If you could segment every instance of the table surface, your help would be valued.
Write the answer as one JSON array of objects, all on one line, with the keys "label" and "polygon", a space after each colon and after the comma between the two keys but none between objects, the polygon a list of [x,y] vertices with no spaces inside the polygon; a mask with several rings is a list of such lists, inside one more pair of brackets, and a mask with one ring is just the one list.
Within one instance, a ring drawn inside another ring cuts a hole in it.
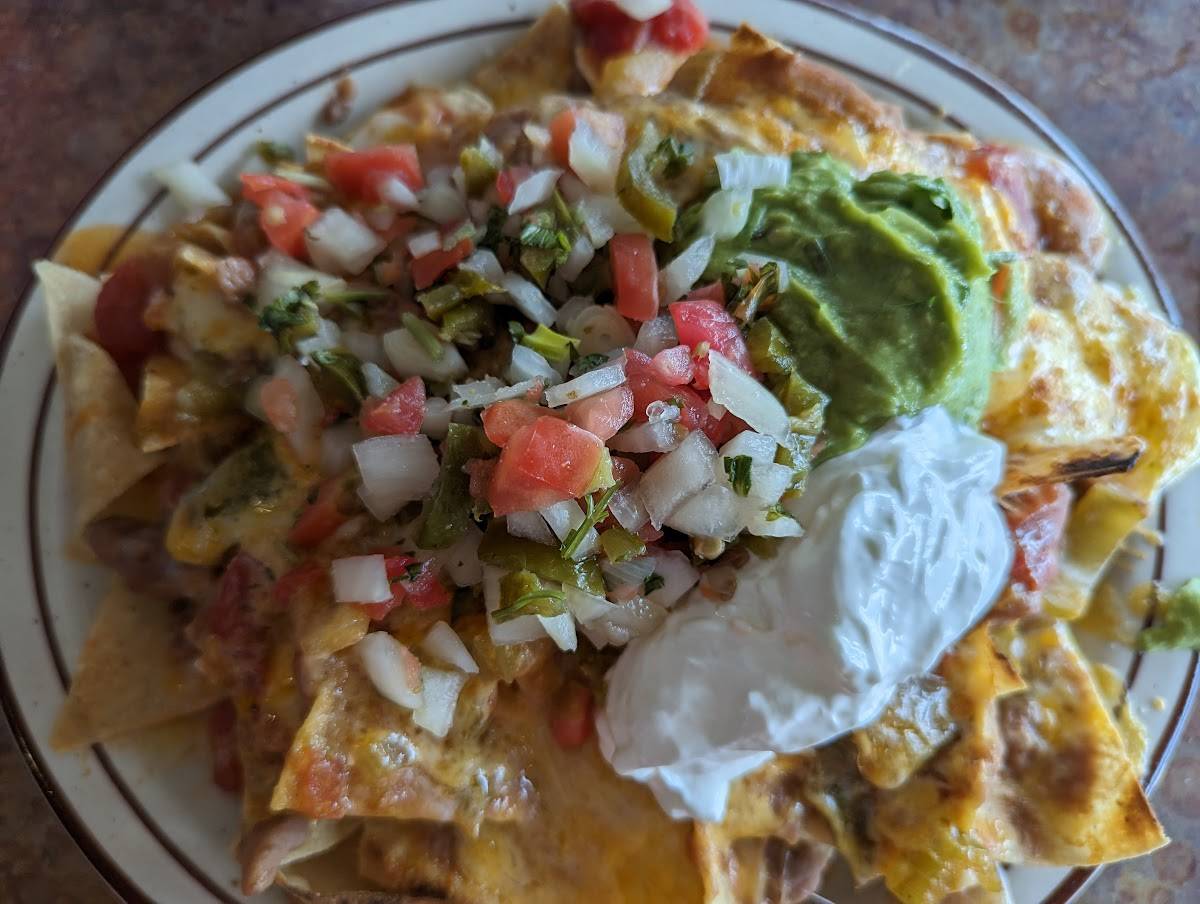
[{"label": "table surface", "polygon": [[[377,4],[372,0],[262,0],[258,2],[159,0],[7,0],[0,9],[0,45],[6,52],[0,71],[0,108],[7,122],[0,136],[0,195],[6,215],[0,221],[0,323],[7,319],[28,275],[29,261],[42,255],[70,212],[106,168],[166,112],[229,67],[315,24]],[[1200,319],[1200,21],[1190,0],[991,0],[860,0],[860,6],[921,30],[998,75],[1037,104],[1077,143],[1113,186],[1140,225],[1193,334]],[[0,900],[20,904],[114,900],[48,807],[27,771],[5,723],[0,728]],[[1200,900],[1196,861],[1200,837],[1200,711],[1190,721],[1183,745],[1154,799],[1173,842],[1156,854],[1107,870],[1083,901],[1174,904]]]}]

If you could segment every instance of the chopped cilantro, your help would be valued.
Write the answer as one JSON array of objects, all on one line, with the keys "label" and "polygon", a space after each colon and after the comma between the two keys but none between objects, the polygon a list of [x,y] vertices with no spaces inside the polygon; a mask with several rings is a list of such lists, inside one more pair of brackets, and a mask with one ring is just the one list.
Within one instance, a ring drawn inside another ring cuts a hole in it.
[{"label": "chopped cilantro", "polygon": [[255,143],[255,151],[267,166],[274,167],[285,162],[292,162],[297,158],[293,149],[288,144],[266,140]]},{"label": "chopped cilantro", "polygon": [[315,334],[318,328],[319,312],[315,299],[321,294],[319,284],[315,281],[309,281],[288,291],[265,307],[259,317],[259,326],[275,337],[284,351],[291,351],[296,341]]},{"label": "chopped cilantro", "polygon": [[578,549],[588,532],[606,516],[608,507],[616,493],[620,488],[621,484],[614,484],[605,491],[598,502],[594,502],[591,496],[585,497],[585,513],[582,522],[570,531],[562,541],[561,550],[563,556],[570,559]]},{"label": "chopped cilantro", "polygon": [[686,171],[693,161],[694,157],[694,151],[690,145],[682,143],[673,136],[668,136],[660,141],[650,155],[650,166],[653,171],[660,173],[665,179],[672,179],[676,178]]},{"label": "chopped cilantro", "polygon": [[643,582],[643,595],[648,595],[665,586],[665,580],[658,572],[653,572],[645,578]]}]

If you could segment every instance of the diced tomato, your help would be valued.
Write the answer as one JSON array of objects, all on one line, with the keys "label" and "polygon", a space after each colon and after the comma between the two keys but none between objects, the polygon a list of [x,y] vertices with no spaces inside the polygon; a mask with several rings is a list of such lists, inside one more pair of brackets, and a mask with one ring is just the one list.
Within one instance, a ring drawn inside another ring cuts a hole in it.
[{"label": "diced tomato", "polygon": [[240,176],[243,197],[255,205],[261,207],[265,205],[272,194],[278,192],[290,197],[302,200],[309,200],[310,196],[308,188],[296,182],[276,175],[264,173],[244,173]]},{"label": "diced tomato", "polygon": [[651,38],[654,42],[667,49],[682,54],[690,54],[700,49],[707,42],[709,31],[708,22],[704,15],[691,0],[674,0],[670,9],[651,20]]},{"label": "diced tomato", "polygon": [[672,386],[689,384],[693,379],[695,372],[695,364],[692,358],[691,350],[685,345],[681,345],[658,352],[652,360],[651,368],[653,375],[662,382]]},{"label": "diced tomato", "polygon": [[155,289],[169,281],[169,268],[152,258],[133,258],[119,264],[101,286],[93,314],[96,336],[99,343],[109,354],[131,384],[135,384],[145,360],[162,346],[162,335],[149,327],[145,322],[144,315]]},{"label": "diced tomato", "polygon": [[582,684],[572,681],[565,685],[558,693],[551,716],[551,732],[556,742],[564,749],[578,748],[588,741],[593,732],[594,700],[592,692]]},{"label": "diced tomato", "polygon": [[272,588],[272,600],[279,609],[286,608],[290,604],[297,594],[328,580],[328,568],[316,562],[308,562],[297,567],[279,577],[275,582]]},{"label": "diced tomato", "polygon": [[1036,245],[1040,231],[1030,190],[1026,167],[1015,149],[994,145],[984,145],[969,151],[964,162],[964,171],[969,176],[989,183],[1008,201],[1016,220],[1014,235],[1023,250],[1032,250]]},{"label": "diced tomato", "polygon": [[702,389],[708,387],[708,371],[707,350],[715,350],[748,373],[754,373],[747,345],[736,320],[727,312],[722,304],[709,300],[675,302],[669,306],[680,342],[690,347],[696,360],[695,386]]},{"label": "diced tomato", "polygon": [[1071,502],[1071,492],[1066,484],[1050,484],[1025,491],[1015,497],[1007,497],[1004,506],[1006,516],[1014,541],[1014,557],[1011,574],[1012,582],[1022,584],[1030,590],[1043,589],[1058,572],[1063,534]]},{"label": "diced tomato", "polygon": [[622,385],[570,404],[565,408],[568,420],[604,440],[611,438],[632,418],[634,411],[634,400],[633,393],[627,385]]},{"label": "diced tomato", "polygon": [[[576,111],[572,108],[568,107],[552,118],[549,124],[550,140],[550,150],[553,158],[561,167],[568,168],[570,164],[569,157],[569,148],[570,138],[575,129],[577,121]],[[511,203],[511,198],[504,203]]]},{"label": "diced tomato", "polygon": [[231,793],[237,793],[241,791],[243,783],[243,775],[237,740],[236,710],[231,700],[225,699],[210,709],[207,727],[212,764],[212,776],[214,784],[222,790]]},{"label": "diced tomato", "polygon": [[385,557],[385,566],[393,594],[392,600],[386,602],[356,605],[374,621],[382,620],[392,609],[406,602],[416,608],[422,609],[439,607],[449,603],[452,597],[437,576],[437,563],[433,559],[420,563],[413,557],[399,550],[380,550]]},{"label": "diced tomato", "polygon": [[535,422],[541,416],[553,416],[550,410],[524,399],[511,399],[495,402],[483,411],[481,417],[485,433],[490,441],[498,446],[503,447],[518,430]]},{"label": "diced tomato", "polygon": [[288,433],[295,428],[298,416],[297,407],[298,400],[296,390],[292,383],[283,377],[275,377],[262,384],[259,391],[259,399],[267,419],[273,428],[282,433]]},{"label": "diced tomato", "polygon": [[719,281],[694,289],[686,295],[684,301],[711,300],[723,305],[725,304],[725,292],[723,284]]},{"label": "diced tomato", "polygon": [[646,408],[655,401],[667,402],[680,406],[681,412],[679,423],[689,430],[704,428],[710,417],[705,399],[688,386],[670,386],[645,373],[635,373],[627,376],[627,383],[634,396],[634,421],[643,422],[647,420]]},{"label": "diced tomato", "polygon": [[730,412],[726,412],[721,418],[715,418],[710,414],[702,429],[715,446],[721,446],[738,434],[748,429],[748,425]]},{"label": "diced tomato", "polygon": [[539,510],[553,503],[581,497],[592,483],[604,453],[604,443],[592,433],[555,417],[545,416],[516,432],[503,449],[488,489],[488,500],[495,515],[505,515],[515,511]]},{"label": "diced tomato", "polygon": [[344,490],[344,484],[342,480],[335,478],[325,481],[319,488],[315,499],[302,513],[288,534],[287,539],[291,545],[303,548],[316,546],[337,530],[349,518],[340,508]]},{"label": "diced tomato", "polygon": [[629,318],[640,321],[651,320],[657,316],[659,307],[658,284],[658,271],[652,239],[644,234],[619,234],[612,237],[609,246],[612,280],[618,312]]},{"label": "diced tomato", "polygon": [[218,637],[227,639],[242,632],[253,619],[250,603],[253,589],[267,574],[265,567],[255,558],[244,552],[240,552],[229,561],[219,581],[215,599],[205,608],[204,619],[207,628]]},{"label": "diced tomato", "polygon": [[269,242],[284,254],[299,259],[306,258],[305,232],[322,214],[311,202],[276,191],[268,194],[259,212],[259,225]]},{"label": "diced tomato", "polygon": [[473,251],[473,241],[469,238],[464,238],[450,250],[438,249],[413,260],[411,266],[414,288],[425,289],[432,285],[441,275],[467,258]]},{"label": "diced tomato", "polygon": [[373,204],[382,203],[380,187],[388,178],[397,177],[411,190],[416,191],[424,187],[425,183],[416,148],[410,144],[400,144],[375,147],[360,151],[339,151],[331,153],[325,158],[325,173],[330,182],[343,194],[351,198]]},{"label": "diced tomato", "polygon": [[611,455],[611,462],[613,477],[618,483],[625,484],[640,477],[641,470],[637,464],[631,459],[617,455]]},{"label": "diced tomato", "polygon": [[463,468],[469,476],[468,491],[470,498],[484,502],[487,498],[488,489],[496,466],[496,459],[470,459]]},{"label": "diced tomato", "polygon": [[367,401],[362,408],[360,422],[363,432],[368,436],[391,435],[414,435],[420,432],[425,413],[425,403],[426,393],[424,383],[418,375],[406,380],[384,399]]},{"label": "diced tomato", "polygon": [[516,187],[532,174],[532,168],[525,166],[515,166],[503,170],[497,175],[496,182],[497,193],[502,204],[506,207],[510,205],[515,195]]},{"label": "diced tomato", "polygon": [[609,0],[572,0],[572,11],[581,30],[584,44],[600,61],[614,56],[635,52],[644,45],[650,33],[650,24],[634,19]]}]

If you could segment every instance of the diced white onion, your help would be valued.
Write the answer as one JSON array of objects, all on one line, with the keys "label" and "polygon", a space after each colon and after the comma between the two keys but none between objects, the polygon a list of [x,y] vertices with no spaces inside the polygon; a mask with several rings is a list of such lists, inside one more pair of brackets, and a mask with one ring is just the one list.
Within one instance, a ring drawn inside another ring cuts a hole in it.
[{"label": "diced white onion", "polygon": [[514,214],[526,211],[549,200],[553,193],[556,184],[562,171],[553,167],[535,171],[517,185],[508,208],[508,214]]},{"label": "diced white onion", "polygon": [[288,356],[282,356],[275,361],[274,376],[286,379],[293,391],[296,410],[295,426],[286,434],[289,442],[299,459],[307,464],[317,464],[320,454],[319,430],[325,414],[323,404],[308,372],[299,362]]},{"label": "diced white onion", "polygon": [[549,146],[551,139],[550,131],[545,127],[533,122],[527,122],[523,127],[522,131],[533,147],[535,151],[544,152]]},{"label": "diced white onion", "polygon": [[378,232],[385,232],[394,225],[396,218],[396,211],[389,207],[380,205],[362,210],[362,215],[367,224],[374,230]]},{"label": "diced white onion", "polygon": [[777,503],[790,486],[793,479],[793,470],[787,466],[771,463],[760,464],[755,462],[751,467],[751,485],[746,498],[756,503],[761,507],[769,507]]},{"label": "diced white onion", "polygon": [[679,343],[677,331],[672,317],[668,315],[662,315],[644,322],[640,327],[633,347],[640,352],[652,357],[659,352],[677,346]]},{"label": "diced white onion", "polygon": [[569,586],[564,586],[565,601],[570,613],[579,623],[583,624],[610,616],[617,607],[606,599]]},{"label": "diced white onion", "polygon": [[458,408],[485,408],[499,401],[528,397],[537,392],[542,384],[540,380],[528,380],[508,387],[494,378],[488,378],[484,380],[451,386],[452,395],[451,406]]},{"label": "diced white onion", "polygon": [[362,481],[360,497],[370,512],[379,520],[386,520],[394,515],[408,502],[423,498],[429,494],[439,474],[439,461],[427,436],[419,435],[383,436],[366,439],[353,447],[353,453]]},{"label": "diced white onion", "polygon": [[555,322],[556,310],[537,286],[516,274],[508,273],[503,276],[500,285],[513,300],[516,306],[523,314],[536,323],[549,325]]},{"label": "diced white onion", "polygon": [[648,21],[669,10],[672,5],[672,0],[614,0],[614,5],[618,7],[630,17],[643,22]]},{"label": "diced white onion", "polygon": [[726,408],[713,400],[709,399],[706,404],[706,409],[711,416],[717,420],[721,419],[728,413]]},{"label": "diced white onion", "polygon": [[607,446],[616,451],[630,453],[666,452],[676,449],[687,434],[686,429],[669,420],[663,420],[654,422],[648,422],[624,429],[608,440]]},{"label": "diced white onion", "polygon": [[423,700],[420,706],[414,711],[413,718],[414,723],[439,738],[444,738],[452,725],[457,701],[461,691],[467,680],[466,676],[460,673],[426,667],[422,667],[421,676]]},{"label": "diced white onion", "polygon": [[483,579],[483,566],[479,559],[478,550],[484,534],[472,523],[468,523],[467,528],[460,539],[447,549],[439,554],[438,558],[443,564],[447,574],[457,587],[476,587]]},{"label": "diced white onion", "polygon": [[414,258],[419,258],[441,249],[442,241],[440,234],[434,229],[412,234],[407,241],[407,245],[410,255]]},{"label": "diced white onion", "polygon": [[345,288],[346,282],[339,277],[316,270],[278,252],[273,250],[263,256],[260,266],[256,296],[257,306],[260,310],[291,290],[310,282],[316,282],[322,291],[337,291]]},{"label": "diced white onion", "polygon": [[513,512],[505,516],[505,526],[508,533],[513,536],[552,546],[558,545],[558,541],[540,512],[533,511]]},{"label": "diced white onion", "polygon": [[370,681],[381,695],[397,705],[412,710],[422,706],[423,700],[420,662],[408,649],[387,632],[377,631],[366,634],[354,647],[360,661]]},{"label": "diced white onion", "polygon": [[595,306],[591,298],[583,296],[572,296],[558,310],[556,314],[555,325],[559,331],[571,334],[571,327],[574,319],[585,310]]},{"label": "diced white onion", "polygon": [[549,617],[540,615],[535,616],[547,635],[549,635],[556,645],[563,651],[574,651],[577,647],[577,637],[575,627],[575,620],[570,612],[565,612],[556,616]]},{"label": "diced white onion", "polygon": [[385,398],[401,384],[380,367],[370,362],[364,362],[361,367],[361,371],[368,395],[380,398]]},{"label": "diced white onion", "polygon": [[580,355],[602,354],[618,349],[623,349],[633,344],[636,337],[628,322],[616,309],[614,305],[594,305],[583,310],[572,320],[570,332],[571,336],[580,340],[578,350]]},{"label": "diced white onion", "polygon": [[189,214],[197,214],[211,207],[231,204],[230,196],[207,174],[194,161],[186,160],[155,169],[153,175],[168,191],[173,199],[177,201]]},{"label": "diced white onion", "polygon": [[422,642],[422,650],[437,659],[467,674],[478,674],[479,667],[460,637],[447,622],[438,621],[430,629]]},{"label": "diced white onion", "polygon": [[719,453],[723,457],[749,456],[755,464],[766,464],[774,462],[778,443],[772,438],[750,430],[739,433],[722,446]]},{"label": "diced white onion", "polygon": [[418,197],[413,191],[403,180],[396,176],[391,176],[381,181],[379,185],[379,195],[385,203],[398,210],[405,211],[412,211],[417,209],[419,205]]},{"label": "diced white onion", "polygon": [[753,199],[753,192],[749,189],[723,190],[715,192],[706,200],[701,213],[701,230],[720,240],[733,238],[743,230],[748,219]]},{"label": "diced white onion", "polygon": [[559,385],[547,388],[545,395],[546,403],[551,407],[558,407],[596,395],[620,385],[626,381],[624,369],[625,363],[623,359],[619,359],[597,368]]},{"label": "diced white onion", "polygon": [[394,372],[400,377],[420,376],[426,379],[445,382],[465,376],[468,368],[458,349],[452,343],[441,343],[443,355],[439,361],[432,358],[416,338],[405,327],[385,333],[382,338],[383,347]]},{"label": "diced white onion", "polygon": [[741,528],[742,513],[741,498],[730,488],[719,483],[712,485],[689,497],[665,519],[664,524],[690,536],[729,539],[735,536]]},{"label": "diced white onion", "polygon": [[362,439],[361,432],[357,423],[353,421],[347,421],[327,428],[321,433],[320,468],[323,476],[333,476],[341,474],[349,468],[353,461],[353,445]]},{"label": "diced white onion", "polygon": [[577,116],[575,125],[568,142],[568,158],[572,170],[592,191],[610,195],[615,192],[617,176],[624,148],[614,147],[604,142],[586,118]]},{"label": "diced white onion", "polygon": [[765,386],[714,350],[708,354],[710,387],[713,399],[724,406],[733,414],[744,421],[756,431],[771,437],[781,443],[785,441],[790,429],[788,415],[782,404]]},{"label": "diced white onion", "polygon": [[330,570],[335,600],[340,603],[375,603],[392,601],[393,593],[387,573],[384,555],[365,555],[332,560]]},{"label": "diced white onion", "polygon": [[342,329],[341,338],[342,347],[364,363],[368,362],[383,368],[388,362],[382,346],[381,338],[377,335],[357,329]]},{"label": "diced white onion", "polygon": [[316,333],[295,342],[295,348],[299,355],[302,363],[307,363],[307,359],[316,351],[335,349],[341,347],[341,331],[336,323],[325,318],[318,318],[318,325]]},{"label": "diced white onion", "polygon": [[467,219],[468,214],[465,199],[454,185],[448,182],[443,182],[429,185],[418,193],[419,210],[422,216],[444,226]]},{"label": "diced white onion", "polygon": [[560,383],[562,379],[558,371],[540,354],[531,348],[520,344],[513,345],[511,364],[506,374],[507,378],[515,383],[539,379],[547,386]]},{"label": "diced white onion", "polygon": [[647,577],[654,573],[656,565],[656,559],[651,556],[642,556],[618,563],[604,561],[600,566],[609,586],[614,589],[621,587],[641,587]]},{"label": "diced white onion", "polygon": [[305,231],[305,244],[313,261],[319,268],[360,274],[385,247],[385,243],[374,231],[340,208],[334,207],[325,210],[319,219]]},{"label": "diced white onion", "polygon": [[779,515],[769,518],[766,511],[758,511],[751,514],[746,520],[745,527],[752,534],[765,537],[797,537],[802,535],[803,531],[798,521],[789,515]]},{"label": "diced white onion", "polygon": [[[583,523],[585,515],[577,500],[571,499],[556,503],[541,510],[540,514],[560,541],[565,541],[569,534]],[[575,559],[581,559],[596,552],[599,544],[599,537],[594,527],[589,529],[571,557]]]},{"label": "diced white onion", "polygon": [[718,172],[722,189],[752,189],[785,186],[790,178],[791,170],[791,160],[787,155],[776,155],[754,154],[738,151],[716,154],[714,159]]},{"label": "diced white onion", "polygon": [[504,272],[495,254],[490,249],[478,249],[459,265],[459,269],[475,272],[494,285],[500,285],[504,277]]},{"label": "diced white onion", "polygon": [[710,234],[696,240],[670,263],[660,271],[659,278],[660,303],[664,305],[676,301],[681,298],[692,288],[708,266],[715,246],[715,240]]},{"label": "diced white onion", "polygon": [[676,550],[670,550],[653,553],[655,564],[654,571],[663,581],[663,586],[647,595],[649,599],[669,609],[675,605],[699,580],[700,575],[685,554]]},{"label": "diced white onion", "polygon": [[500,607],[500,582],[502,574],[501,570],[492,566],[485,566],[483,579],[485,607],[488,613],[487,617],[489,637],[496,646],[503,646],[534,641],[546,637],[546,631],[534,615],[523,615],[501,622],[494,621],[491,614]]},{"label": "diced white onion", "polygon": [[574,205],[575,212],[595,247],[600,248],[607,244],[615,233],[644,233],[645,229],[620,203],[616,197],[608,194],[590,194],[579,198]]},{"label": "diced white onion", "polygon": [[589,238],[581,232],[576,238],[567,259],[556,271],[555,276],[567,281],[574,281],[591,262],[594,258],[595,250]]},{"label": "diced white onion", "polygon": [[655,527],[661,527],[667,517],[687,499],[704,489],[716,480],[717,451],[702,431],[692,431],[680,444],[678,448],[657,460],[643,475],[638,485],[637,493]]},{"label": "diced white onion", "polygon": [[625,485],[614,495],[610,503],[609,509],[620,526],[632,533],[636,533],[648,522],[649,516],[637,496],[635,486]]},{"label": "diced white onion", "polygon": [[438,397],[431,397],[426,399],[424,416],[421,428],[421,432],[434,439],[445,439],[454,410],[445,399]]},{"label": "diced white onion", "polygon": [[666,616],[666,611],[661,605],[638,596],[630,600],[618,604],[608,617],[591,622],[582,626],[585,635],[600,649],[607,644],[623,645],[635,638],[650,633]]}]

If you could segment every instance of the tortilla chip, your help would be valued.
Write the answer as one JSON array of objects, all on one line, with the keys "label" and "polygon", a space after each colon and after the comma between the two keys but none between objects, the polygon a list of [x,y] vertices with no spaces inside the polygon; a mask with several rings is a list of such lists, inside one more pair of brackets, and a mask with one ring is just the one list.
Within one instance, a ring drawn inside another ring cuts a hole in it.
[{"label": "tortilla chip", "polygon": [[133,595],[118,582],[105,598],[92,625],[64,706],[54,725],[51,742],[56,749],[70,749],[98,742],[206,709],[224,694],[208,682],[195,665],[194,655],[183,639],[184,623],[167,603]]},{"label": "tortilla chip", "polygon": [[82,336],[91,331],[96,300],[101,287],[100,281],[90,275],[52,261],[42,260],[33,265],[43,294],[51,342],[60,366],[63,341],[68,336]]},{"label": "tortilla chip", "polygon": [[953,737],[957,730],[950,708],[951,689],[943,678],[936,675],[922,675],[910,680],[899,687],[885,711],[871,724],[852,733],[851,737],[857,750],[857,766],[864,777],[879,788],[896,788],[904,783]]},{"label": "tortilla chip", "polygon": [[576,49],[576,64],[590,85],[595,96],[603,101],[624,97],[649,97],[658,94],[665,89],[688,59],[690,55],[677,53],[661,48],[649,47],[633,52],[614,56],[597,63],[588,49],[581,44]]},{"label": "tortilla chip", "polygon": [[564,6],[555,3],[515,42],[473,74],[471,82],[489,96],[499,109],[532,104],[547,94],[565,94],[574,90],[577,77],[573,54],[573,26],[570,14]]},{"label": "tortilla chip", "polygon": [[1005,476],[996,493],[1001,496],[1052,483],[1072,482],[1128,472],[1135,466],[1145,448],[1145,442],[1136,436],[1123,436],[1081,444],[1011,453],[1007,458]]},{"label": "tortilla chip", "polygon": [[988,798],[978,824],[994,834],[992,844],[1004,862],[1086,866],[1133,857],[1157,849],[1168,842],[1147,801],[1119,733],[1067,624],[1034,622],[999,638],[1029,687],[999,702],[999,719],[1004,754],[998,774],[988,786]]},{"label": "tortilla chip", "polygon": [[[334,656],[304,723],[294,738],[270,804],[272,811],[290,810],[316,818],[355,816],[458,821],[473,830],[485,819],[518,819],[532,803],[527,779],[502,738],[481,739],[475,730],[493,705],[496,683],[470,679],[460,695],[454,727],[444,742],[415,726],[411,713],[380,696],[363,671],[353,653]],[[505,777],[485,788],[476,781],[479,769]]]},{"label": "tortilla chip", "polygon": [[80,529],[161,463],[161,456],[141,451],[134,427],[137,405],[122,375],[106,351],[82,335],[72,334],[64,337],[60,353],[59,378],[65,400],[67,433],[68,465],[76,497],[76,524]]}]

